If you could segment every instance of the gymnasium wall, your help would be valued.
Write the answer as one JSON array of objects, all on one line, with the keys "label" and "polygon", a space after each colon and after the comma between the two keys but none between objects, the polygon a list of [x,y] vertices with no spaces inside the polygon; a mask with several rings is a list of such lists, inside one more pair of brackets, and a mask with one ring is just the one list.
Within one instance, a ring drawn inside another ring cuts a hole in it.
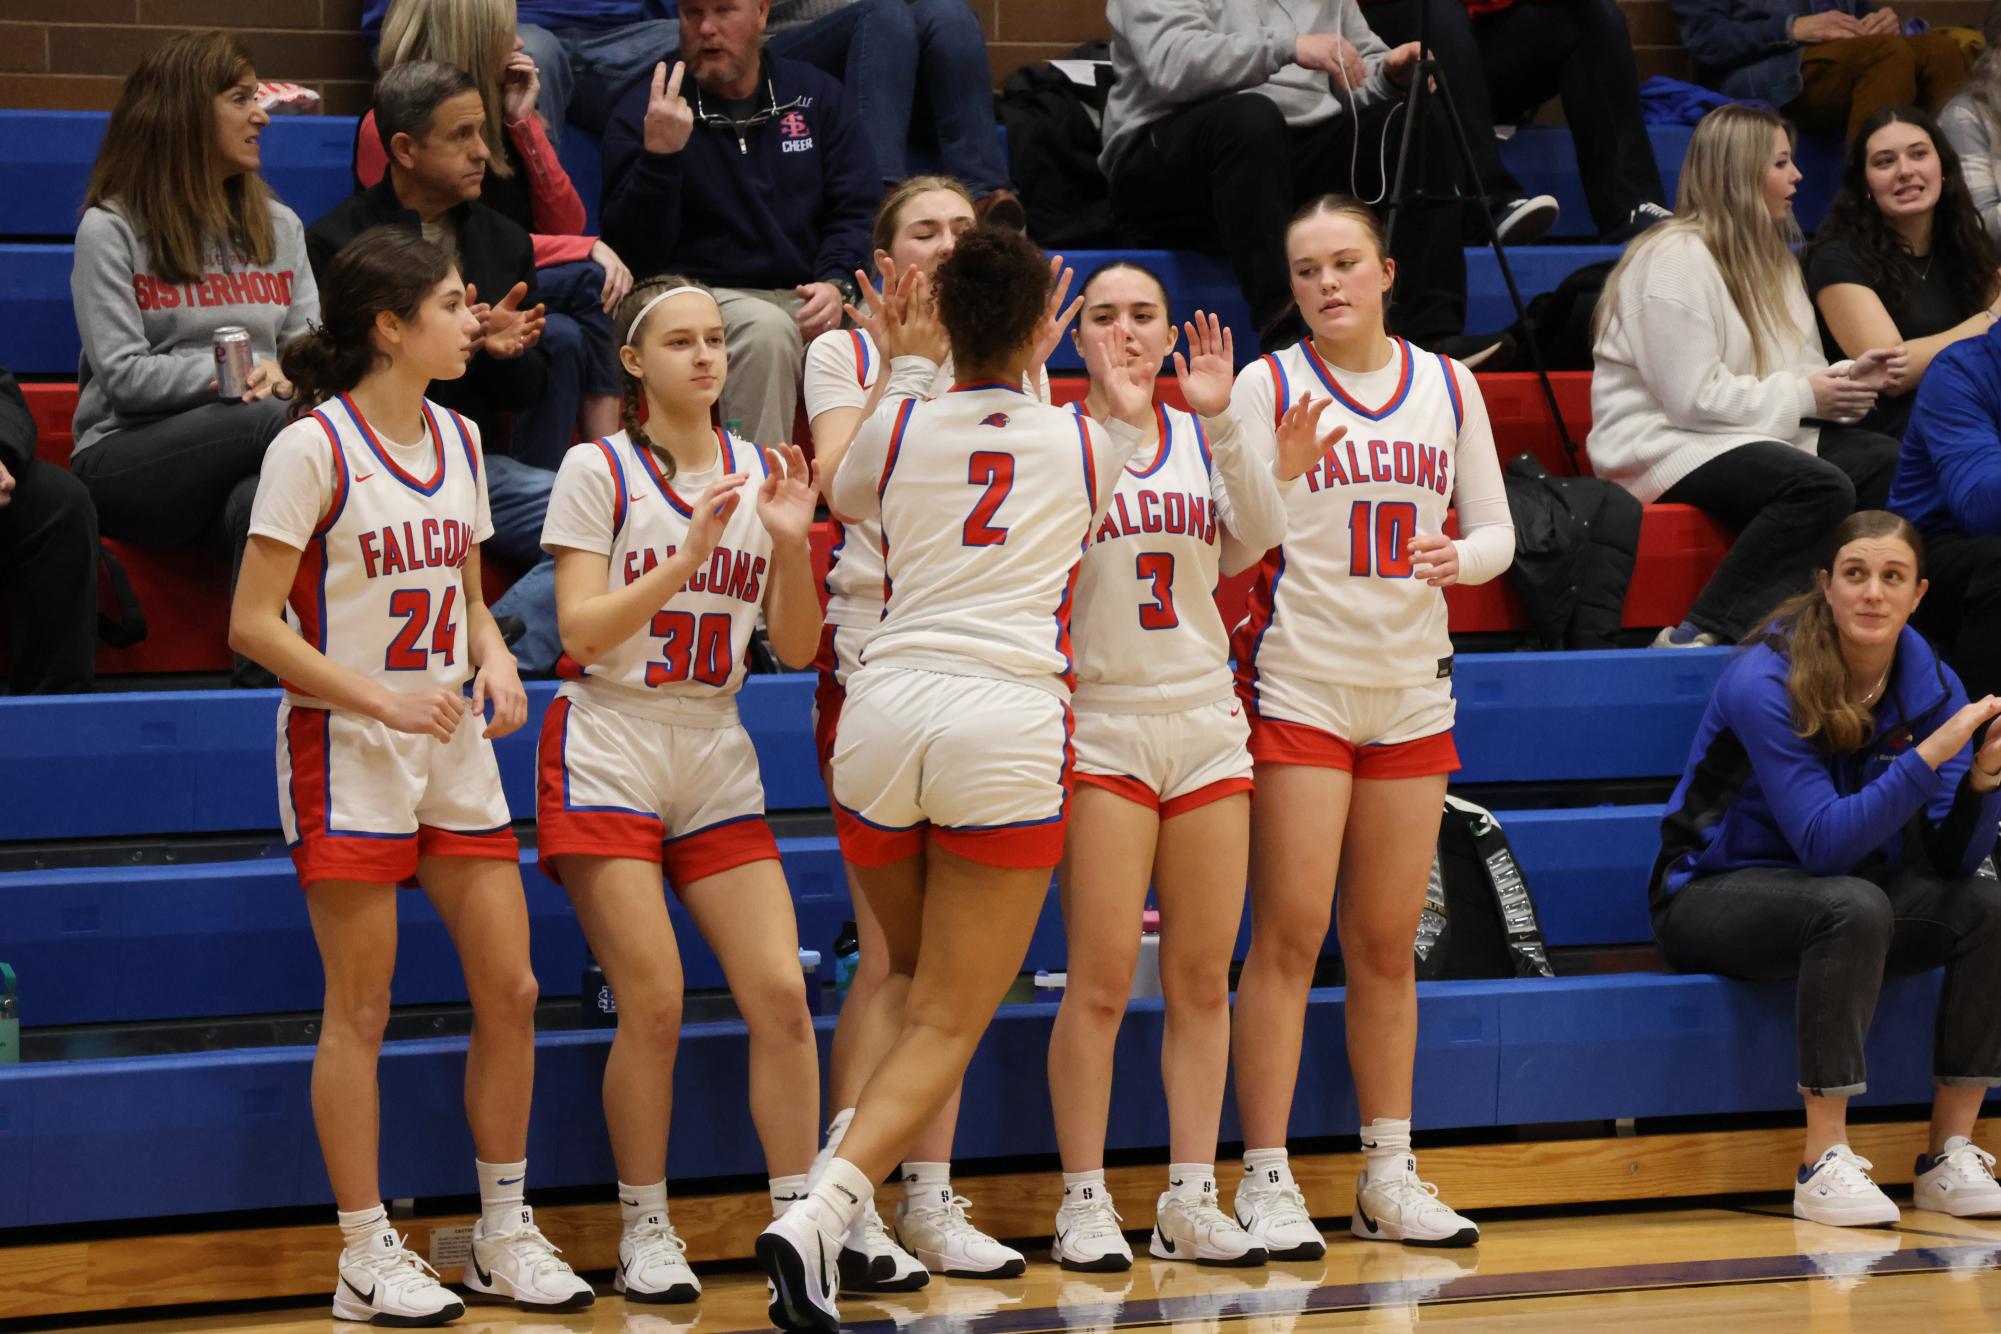
[{"label": "gymnasium wall", "polygon": [[[304,83],[321,91],[330,112],[357,113],[363,109],[373,69],[357,31],[361,0],[0,0],[0,107],[109,109],[124,74],[165,34],[188,27],[226,27],[243,33],[264,76]],[[1022,64],[1061,54],[1079,42],[1106,36],[1103,6],[1095,0],[969,0],[987,31],[996,85]],[[1658,73],[1687,78],[1691,73],[1668,0],[1620,0],[1632,31],[1642,78]],[[1905,0],[1894,7],[1905,16],[1978,29],[1987,0]]]}]

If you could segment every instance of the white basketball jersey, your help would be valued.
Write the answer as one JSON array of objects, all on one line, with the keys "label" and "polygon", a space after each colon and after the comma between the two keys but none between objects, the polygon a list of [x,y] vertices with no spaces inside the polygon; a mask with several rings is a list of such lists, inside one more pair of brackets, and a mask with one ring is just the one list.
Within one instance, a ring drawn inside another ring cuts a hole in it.
[{"label": "white basketball jersey", "polygon": [[934,400],[888,399],[865,423],[836,480],[836,506],[849,514],[879,512],[886,570],[884,619],[863,650],[863,666],[887,663],[1025,680],[1065,691],[1072,684],[1071,601],[1080,554],[1132,444],[1116,445],[1099,424],[1043,403],[1008,384],[961,385]]},{"label": "white basketball jersey", "polygon": [[1143,468],[1135,460],[1122,469],[1080,566],[1074,623],[1078,707],[1125,712],[1187,708],[1229,695],[1227,632],[1213,597],[1219,574],[1222,529],[1215,496],[1216,480],[1208,442],[1198,419],[1188,412],[1155,405],[1159,448]]},{"label": "white basketball jersey", "polygon": [[1253,363],[1238,374],[1232,404],[1240,424],[1269,441],[1285,408],[1304,394],[1333,401],[1317,422],[1322,436],[1342,425],[1348,434],[1287,493],[1287,536],[1258,569],[1246,616],[1233,640],[1239,680],[1254,685],[1260,674],[1367,687],[1407,687],[1450,676],[1452,654],[1443,591],[1416,578],[1406,544],[1416,535],[1442,533],[1459,475],[1460,450],[1467,413],[1461,390],[1472,378],[1447,357],[1425,352],[1398,338],[1387,367],[1364,376],[1334,372],[1307,340]]},{"label": "white basketball jersey", "polygon": [[[471,676],[462,572],[477,538],[481,502],[480,451],[459,414],[424,400],[422,414],[430,444],[429,463],[413,473],[400,466],[347,396],[342,394],[286,428],[287,432],[323,432],[332,452],[333,492],[325,513],[303,550],[288,604],[288,620],[328,658],[364,677],[407,692],[432,686],[458,690]],[[288,686],[296,703],[325,706]]]},{"label": "white basketball jersey", "polygon": [[620,686],[619,698],[697,701],[724,699],[739,691],[769,572],[772,542],[756,512],[756,493],[769,468],[758,447],[716,428],[721,466],[711,476],[666,478],[651,447],[632,441],[624,430],[567,452],[552,493],[544,545],[597,548],[587,537],[565,538],[581,498],[609,499],[608,591],[627,586],[673,555],[686,537],[694,503],[714,479],[743,470],[750,476],[712,554],[654,616],[646,628],[582,669],[566,655],[558,662],[558,675]]}]

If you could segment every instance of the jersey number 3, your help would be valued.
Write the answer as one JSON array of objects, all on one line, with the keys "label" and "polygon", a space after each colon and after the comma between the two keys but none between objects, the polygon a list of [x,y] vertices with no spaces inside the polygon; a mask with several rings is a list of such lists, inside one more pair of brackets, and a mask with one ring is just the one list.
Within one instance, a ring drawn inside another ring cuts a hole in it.
[{"label": "jersey number 3", "polygon": [[992,521],[1011,491],[1014,479],[1015,460],[1013,454],[997,451],[975,451],[969,457],[968,484],[986,487],[963,526],[962,541],[969,548],[1004,545],[1008,531],[1006,527],[993,525]]},{"label": "jersey number 3", "polygon": [[662,611],[653,616],[649,631],[661,640],[660,651],[664,660],[646,663],[645,684],[650,687],[692,679],[702,684],[719,687],[727,684],[734,662],[730,647],[732,621],[729,613],[703,613],[699,618],[688,612]]},{"label": "jersey number 3", "polygon": [[1142,602],[1137,610],[1141,629],[1159,630],[1176,628],[1179,622],[1173,600],[1174,556],[1170,553],[1140,553],[1135,559],[1136,578],[1150,585],[1151,603]]},{"label": "jersey number 3", "polygon": [[453,665],[458,627],[453,616],[458,590],[457,585],[445,587],[427,650],[419,644],[426,628],[431,622],[431,591],[427,588],[408,588],[391,591],[388,607],[390,617],[406,620],[385,652],[385,669],[395,671],[422,671],[429,667],[431,654],[442,654],[445,666]]}]

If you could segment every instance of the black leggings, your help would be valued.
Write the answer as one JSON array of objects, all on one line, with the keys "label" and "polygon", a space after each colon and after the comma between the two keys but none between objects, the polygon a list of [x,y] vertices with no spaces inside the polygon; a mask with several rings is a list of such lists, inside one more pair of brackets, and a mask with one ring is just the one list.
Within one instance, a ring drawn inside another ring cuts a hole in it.
[{"label": "black leggings", "polygon": [[1972,700],[2001,692],[2001,535],[1935,534],[1925,539],[1927,575],[1930,587],[1912,620],[1942,647],[1947,658],[1962,679]]},{"label": "black leggings", "polygon": [[0,507],[0,589],[5,589],[9,623],[10,689],[15,695],[88,692],[93,683],[96,636],[97,527],[90,499],[79,481],[59,467],[31,458],[18,477],[10,502]]}]

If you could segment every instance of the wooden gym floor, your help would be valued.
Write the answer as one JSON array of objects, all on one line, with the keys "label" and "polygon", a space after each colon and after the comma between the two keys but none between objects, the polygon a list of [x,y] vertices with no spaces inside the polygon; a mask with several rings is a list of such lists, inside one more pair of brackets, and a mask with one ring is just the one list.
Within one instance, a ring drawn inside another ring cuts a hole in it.
[{"label": "wooden gym floor", "polygon": [[[2001,1330],[2001,1221],[1982,1222],[1908,1210],[1896,1228],[1844,1229],[1794,1221],[1784,1196],[1762,1195],[1738,1204],[1501,1215],[1487,1220],[1482,1245],[1472,1252],[1438,1252],[1356,1241],[1333,1219],[1325,1261],[1234,1272],[1152,1261],[1136,1239],[1137,1262],[1129,1275],[1065,1275],[1034,1251],[1025,1277],[992,1283],[945,1280],[893,1301],[847,1300],[842,1313],[852,1327],[962,1334],[1043,1334],[1140,1328],[1283,1334],[1309,1330],[1399,1331],[1422,1325],[1474,1330],[1656,1329],[1702,1327],[1717,1334],[1765,1330],[1957,1332]],[[603,1282],[594,1308],[566,1315],[519,1315],[509,1307],[475,1306],[452,1328],[468,1332],[568,1330],[628,1334],[719,1334],[764,1328],[765,1285],[753,1270],[707,1271],[702,1302],[689,1307],[630,1307]],[[324,1300],[285,1310],[156,1319],[95,1328],[139,1332],[359,1330],[361,1326],[332,1326]]]}]

